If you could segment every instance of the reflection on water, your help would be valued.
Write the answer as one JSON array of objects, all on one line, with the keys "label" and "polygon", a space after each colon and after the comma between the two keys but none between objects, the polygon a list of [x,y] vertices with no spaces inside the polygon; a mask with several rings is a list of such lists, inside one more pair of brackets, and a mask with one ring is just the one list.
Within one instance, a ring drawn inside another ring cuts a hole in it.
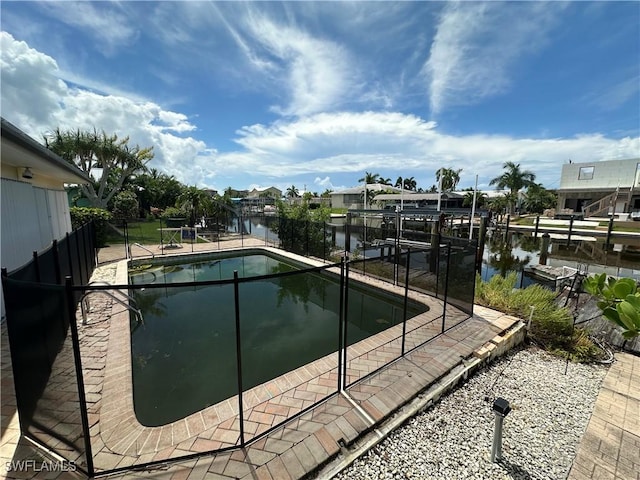
[{"label": "reflection on water", "polygon": [[[135,411],[139,421],[147,426],[158,426],[174,421],[237,394],[236,332],[233,284],[176,287],[171,283],[227,279],[232,278],[235,270],[242,279],[285,272],[289,275],[240,282],[238,286],[243,386],[245,390],[336,351],[338,347],[338,329],[340,305],[340,283],[337,276],[318,272],[298,272],[300,268],[281,257],[259,254],[237,257],[213,257],[195,262],[151,267],[132,275],[132,284],[150,283],[163,288],[136,289],[134,295],[143,313],[144,324],[132,323],[132,355]],[[349,282],[348,343],[352,344],[401,322],[403,318],[403,298]],[[409,302],[407,312],[408,319],[427,310],[424,305]]]},{"label": "reflection on water", "polygon": [[[540,234],[537,239],[531,235],[511,233],[506,238],[502,233],[498,232],[487,237],[485,246],[481,276],[484,281],[488,281],[493,275],[498,274],[505,276],[511,272],[517,272],[517,280],[516,285],[524,287],[534,283],[549,285],[549,283],[542,280],[532,278],[522,272],[525,267],[540,264],[540,251],[542,239]],[[576,268],[580,265],[586,266],[589,273],[604,273],[615,276],[623,276],[640,279],[640,260],[621,258],[617,253],[613,252],[608,255],[608,265],[604,265],[588,256],[579,247],[581,242],[574,242],[569,245],[562,239],[552,239],[549,248],[549,254],[546,264],[555,267],[561,267],[566,266]]]}]

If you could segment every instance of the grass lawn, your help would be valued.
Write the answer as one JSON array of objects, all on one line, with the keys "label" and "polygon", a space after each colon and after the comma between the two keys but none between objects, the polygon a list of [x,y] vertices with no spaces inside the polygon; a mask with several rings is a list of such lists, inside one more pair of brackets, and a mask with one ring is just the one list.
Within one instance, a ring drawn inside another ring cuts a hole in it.
[{"label": "grass lawn", "polygon": [[[166,226],[165,222],[158,219],[153,219],[148,221],[128,222],[129,232],[129,239],[130,243],[139,243],[143,245],[161,244],[161,233],[159,229]],[[121,244],[125,244],[124,236],[110,230],[107,239],[106,244],[110,245]],[[162,242],[167,243],[169,239],[169,232],[162,232]],[[205,243],[204,240],[198,239],[198,243]],[[177,238],[179,242],[179,231]]]}]

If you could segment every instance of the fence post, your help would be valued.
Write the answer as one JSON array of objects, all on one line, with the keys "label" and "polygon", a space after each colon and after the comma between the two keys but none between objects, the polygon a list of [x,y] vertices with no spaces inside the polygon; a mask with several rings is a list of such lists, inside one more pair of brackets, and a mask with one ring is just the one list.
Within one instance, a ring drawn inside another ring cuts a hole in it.
[{"label": "fence post", "polygon": [[567,246],[571,245],[570,244],[571,239],[572,231],[574,220],[574,215],[571,215],[570,219],[569,230],[567,240]]},{"label": "fence post", "polygon": [[405,352],[405,343],[406,331],[407,313],[408,301],[409,279],[410,258],[411,250],[409,246],[407,253],[407,258],[405,270],[405,287],[403,307],[403,320],[402,335],[401,352],[401,356],[404,356]]},{"label": "fence post", "polygon": [[342,358],[344,345],[343,344],[343,322],[345,318],[344,310],[345,282],[345,257],[342,255],[340,269],[340,285],[339,308],[338,335],[338,387],[338,391],[343,391],[342,365]]},{"label": "fence post", "polygon": [[73,282],[73,265],[71,247],[70,243],[71,239],[71,238],[68,232],[66,234],[66,245],[67,249],[68,263],[69,273],[72,279],[72,284]]},{"label": "fence post", "polygon": [[58,246],[58,242],[55,238],[52,243],[52,250],[54,265],[55,274],[56,280],[56,284],[61,284],[62,282],[60,262],[59,257]]},{"label": "fence post", "polygon": [[244,435],[243,404],[243,392],[242,369],[241,341],[240,326],[239,295],[238,271],[234,269],[234,291],[235,313],[236,343],[237,373],[238,392],[239,412],[240,443],[243,448],[245,444]]},{"label": "fence post", "polygon": [[86,270],[87,270],[87,276],[86,283],[88,283],[90,279],[93,269],[90,265],[91,265],[91,259],[89,254],[91,246],[90,245],[90,239],[88,238],[89,234],[89,228],[90,223],[87,223],[84,225],[83,232],[84,254]]},{"label": "fence post", "polygon": [[484,248],[486,239],[487,221],[487,217],[483,216],[480,218],[480,222],[478,238],[478,243],[476,253],[476,271],[481,274],[482,268],[482,263],[484,252]]},{"label": "fence post", "polygon": [[344,293],[344,316],[343,327],[344,331],[343,336],[343,346],[342,353],[343,357],[342,364],[342,369],[341,375],[343,375],[343,388],[346,388],[347,384],[347,359],[348,337],[348,310],[349,288],[349,277],[350,263],[347,261],[345,265],[345,276],[344,280],[345,284]]},{"label": "fence post", "polygon": [[510,223],[510,214],[507,214],[506,217],[506,223],[504,235],[504,240],[506,241],[509,229]]},{"label": "fence post", "polygon": [[347,211],[345,226],[345,252],[350,252],[351,242],[350,236],[351,228],[350,229],[351,223],[351,213]]},{"label": "fence post", "polygon": [[614,220],[614,219],[613,215],[612,215],[609,220],[605,244],[605,254],[608,250],[610,245],[610,241]]},{"label": "fence post", "polygon": [[445,286],[443,304],[442,327],[442,334],[445,330],[446,312],[448,297],[448,290],[450,265],[451,251],[451,242],[447,242],[447,266],[445,278]]},{"label": "fence post", "polygon": [[33,259],[35,270],[36,278],[36,282],[40,283],[41,281],[41,275],[40,270],[38,257],[38,253],[37,251],[33,251]]},{"label": "fence post", "polygon": [[76,242],[76,259],[79,269],[80,278],[76,280],[76,284],[80,284],[84,283],[83,263],[81,260],[81,244],[80,246],[81,240],[81,228],[75,232]]},{"label": "fence post", "polygon": [[76,305],[72,279],[70,276],[65,276],[65,291],[68,311],[66,313],[69,318],[69,326],[71,333],[73,351],[80,408],[81,421],[83,430],[83,437],[85,448],[85,453],[87,464],[87,470],[90,478],[93,478],[95,474],[91,444],[85,390],[83,376],[79,338],[75,316],[76,312]]}]

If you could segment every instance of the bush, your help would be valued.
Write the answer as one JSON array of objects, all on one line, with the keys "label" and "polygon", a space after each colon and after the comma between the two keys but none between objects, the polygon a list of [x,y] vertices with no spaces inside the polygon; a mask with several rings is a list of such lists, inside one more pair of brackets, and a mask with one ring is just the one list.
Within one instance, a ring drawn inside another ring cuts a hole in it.
[{"label": "bush", "polygon": [[139,213],[139,206],[137,198],[134,193],[127,191],[121,191],[115,196],[113,206],[113,217],[122,220],[127,220],[137,218]]},{"label": "bush", "polygon": [[161,216],[163,219],[172,218],[178,218],[185,217],[185,212],[182,210],[178,208],[174,207],[168,207],[162,212]]},{"label": "bush", "polygon": [[601,354],[600,349],[588,338],[588,334],[585,330],[574,327],[572,315],[568,309],[557,305],[555,301],[556,293],[537,285],[532,285],[524,289],[515,289],[517,274],[513,272],[505,277],[496,274],[487,282],[483,282],[480,276],[476,274],[476,303],[513,315],[522,319],[526,322],[531,314],[531,306],[534,306],[530,334],[531,338],[552,353],[567,356],[575,361],[585,362],[597,359]]},{"label": "bush", "polygon": [[111,213],[104,209],[92,207],[71,207],[70,212],[72,227],[74,230],[89,222],[93,221],[96,235],[96,247],[103,247],[106,243],[108,228],[108,223],[113,217]]}]

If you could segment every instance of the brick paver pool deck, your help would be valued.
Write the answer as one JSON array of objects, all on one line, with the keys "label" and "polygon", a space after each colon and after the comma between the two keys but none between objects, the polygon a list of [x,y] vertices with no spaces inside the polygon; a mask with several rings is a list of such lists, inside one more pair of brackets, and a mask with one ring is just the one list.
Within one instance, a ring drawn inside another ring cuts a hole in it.
[{"label": "brick paver pool deck", "polygon": [[[194,479],[298,479],[315,471],[362,435],[393,414],[397,409],[456,368],[475,358],[486,358],[507,338],[518,319],[475,305],[475,316],[465,321],[447,310],[451,329],[365,379],[328,398],[302,415],[281,425],[263,438],[231,451],[208,455],[192,460],[167,463],[148,471],[129,471],[114,478]],[[81,341],[83,357],[92,359],[90,371],[85,367],[94,458],[97,471],[239,445],[238,401],[226,400],[168,426],[151,428],[138,425],[131,402],[131,382],[123,382],[122,378],[130,378],[130,347],[127,311],[113,311],[107,323],[91,317]],[[335,391],[338,356],[330,355],[244,393],[245,439],[250,439]],[[0,461],[42,458],[19,434],[5,323],[2,329],[2,439],[0,445]],[[357,380],[399,353],[398,327],[393,327],[380,335],[350,347],[348,373],[350,381]],[[606,385],[619,388],[627,380],[626,401],[628,420],[615,426],[621,430],[619,446],[627,446],[633,440],[638,450],[638,368],[636,363],[635,374],[621,374],[616,382],[603,384],[599,404]],[[570,478],[610,478],[596,476],[597,468],[591,468],[592,477],[584,476],[586,460],[596,458],[586,449],[596,444],[583,441]],[[408,336],[408,348],[432,337],[439,327],[425,318],[411,320],[422,325]],[[8,473],[9,478],[83,478],[78,473],[38,472],[32,470]],[[437,300],[427,297],[432,317],[440,315],[442,306]],[[620,412],[620,397],[612,393],[618,407],[604,410],[611,415]],[[616,455],[617,463],[625,465],[624,456]],[[237,248],[238,241],[224,244],[229,248]],[[211,247],[196,244],[193,251]],[[636,462],[636,477],[611,477],[640,479]],[[127,328],[117,328],[119,322],[126,322]],[[96,297],[96,306],[106,301]],[[122,254],[113,250],[114,260]],[[253,244],[245,238],[244,247]],[[108,257],[102,250],[101,261]]]}]

